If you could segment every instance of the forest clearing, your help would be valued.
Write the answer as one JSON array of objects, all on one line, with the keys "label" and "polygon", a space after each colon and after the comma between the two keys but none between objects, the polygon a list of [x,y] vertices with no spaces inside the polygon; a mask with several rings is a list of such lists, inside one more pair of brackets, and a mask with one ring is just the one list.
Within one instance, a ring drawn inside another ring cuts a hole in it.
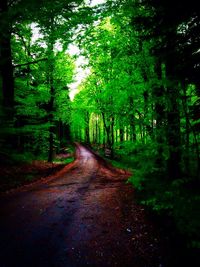
[{"label": "forest clearing", "polygon": [[199,266],[200,232],[200,77],[200,13],[197,0],[186,2],[177,0],[1,0],[0,5],[0,208],[0,267],[50,267],[112,267],[178,267]]}]

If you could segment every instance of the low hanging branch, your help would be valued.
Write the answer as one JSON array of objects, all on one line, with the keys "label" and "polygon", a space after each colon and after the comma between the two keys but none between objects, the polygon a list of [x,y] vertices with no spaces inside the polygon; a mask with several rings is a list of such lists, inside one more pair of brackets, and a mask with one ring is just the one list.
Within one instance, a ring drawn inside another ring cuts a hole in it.
[{"label": "low hanging branch", "polygon": [[19,64],[13,65],[14,68],[19,68],[17,67],[25,66],[33,64],[35,64],[41,61],[45,61],[49,59],[47,58],[40,58],[42,59],[38,59],[30,62]]}]

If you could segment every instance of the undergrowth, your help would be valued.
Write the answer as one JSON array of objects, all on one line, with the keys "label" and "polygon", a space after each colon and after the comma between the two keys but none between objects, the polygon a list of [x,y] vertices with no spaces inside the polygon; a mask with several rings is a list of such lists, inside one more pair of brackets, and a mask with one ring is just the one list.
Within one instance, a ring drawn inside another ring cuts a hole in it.
[{"label": "undergrowth", "polygon": [[183,173],[180,179],[172,180],[167,175],[165,167],[157,168],[155,161],[155,157],[153,144],[147,144],[145,150],[143,145],[138,145],[131,146],[127,141],[127,144],[122,145],[121,148],[117,147],[114,152],[115,159],[111,161],[114,166],[121,168],[130,170],[133,175],[129,178],[128,182],[132,184],[136,190],[140,203],[146,206],[158,214],[158,216],[168,216],[173,222],[174,226],[177,230],[185,239],[188,247],[196,249],[200,248],[200,214],[199,210],[200,204],[200,197],[198,193],[199,183],[195,177],[187,176]]}]

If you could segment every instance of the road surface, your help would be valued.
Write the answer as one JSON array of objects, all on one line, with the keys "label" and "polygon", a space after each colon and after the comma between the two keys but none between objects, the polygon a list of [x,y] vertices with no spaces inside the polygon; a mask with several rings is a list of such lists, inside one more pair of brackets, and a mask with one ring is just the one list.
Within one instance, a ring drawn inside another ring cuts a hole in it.
[{"label": "road surface", "polygon": [[134,199],[134,192],[131,185],[125,183],[129,176],[122,171],[109,167],[104,161],[82,145],[77,145],[77,159],[71,164],[67,166],[55,176],[27,187],[3,195],[0,199],[0,267],[87,267],[163,267],[160,249],[160,241],[154,226],[149,219],[143,207],[137,204]]}]

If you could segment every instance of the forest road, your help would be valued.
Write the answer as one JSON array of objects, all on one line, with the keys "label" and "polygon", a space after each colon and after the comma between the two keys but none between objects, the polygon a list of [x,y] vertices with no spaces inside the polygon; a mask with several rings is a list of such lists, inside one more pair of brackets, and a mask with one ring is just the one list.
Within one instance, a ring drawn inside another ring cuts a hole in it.
[{"label": "forest road", "polygon": [[128,177],[127,173],[108,166],[105,161],[82,145],[77,144],[77,159],[70,166],[66,166],[58,175],[44,182],[40,182],[32,186],[3,195],[0,199],[0,267],[83,267],[87,266],[96,267],[156,267],[163,266],[161,257],[159,237],[143,207],[137,204],[134,199],[134,191],[131,185],[125,183]]}]

